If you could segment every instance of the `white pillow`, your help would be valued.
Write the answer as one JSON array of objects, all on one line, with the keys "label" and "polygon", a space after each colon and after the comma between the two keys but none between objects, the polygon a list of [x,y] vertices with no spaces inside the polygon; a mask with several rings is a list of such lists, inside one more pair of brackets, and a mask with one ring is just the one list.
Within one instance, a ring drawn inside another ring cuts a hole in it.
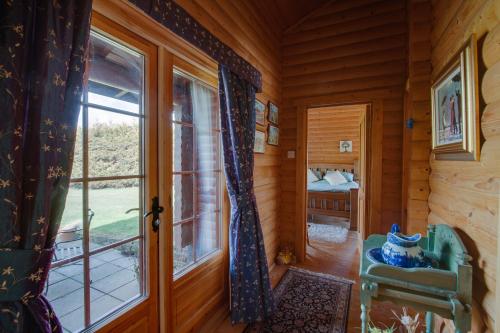
[{"label": "white pillow", "polygon": [[307,172],[307,182],[310,183],[315,182],[319,180],[318,178],[311,169],[308,169]]},{"label": "white pillow", "polygon": [[346,178],[337,170],[335,171],[328,171],[324,177],[324,179],[328,181],[329,184],[333,186],[347,183],[348,182]]}]

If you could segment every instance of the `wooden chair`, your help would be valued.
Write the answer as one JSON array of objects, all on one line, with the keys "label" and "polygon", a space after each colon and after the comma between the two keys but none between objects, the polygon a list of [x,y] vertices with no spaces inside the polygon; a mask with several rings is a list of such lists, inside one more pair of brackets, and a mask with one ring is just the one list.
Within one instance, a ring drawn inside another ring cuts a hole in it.
[{"label": "wooden chair", "polygon": [[396,304],[409,306],[419,311],[426,311],[426,333],[432,333],[432,317],[433,313],[454,321],[456,333],[465,333],[471,329],[472,283],[472,267],[469,263],[471,259],[467,252],[463,243],[457,233],[450,227],[446,225],[428,225],[428,236],[421,239],[420,245],[428,257],[432,258],[439,264],[439,268],[417,268],[407,269],[379,263],[372,263],[366,256],[366,252],[373,248],[382,247],[386,240],[386,235],[372,235],[363,242],[362,258],[360,264],[361,292],[361,310],[362,332],[367,333],[370,309],[373,301],[390,301]]}]

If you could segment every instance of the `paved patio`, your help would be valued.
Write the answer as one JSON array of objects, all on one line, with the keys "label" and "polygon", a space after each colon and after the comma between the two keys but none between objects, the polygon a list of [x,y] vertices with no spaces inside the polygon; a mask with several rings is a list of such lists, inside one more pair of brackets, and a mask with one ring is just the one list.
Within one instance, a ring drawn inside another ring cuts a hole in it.
[{"label": "paved patio", "polygon": [[[135,269],[137,258],[133,256],[126,256],[116,249],[112,249],[90,257],[90,277],[91,321],[94,322],[117,307],[140,294],[140,287],[136,276]],[[84,311],[83,268],[82,261],[80,260],[51,270],[49,275],[48,284],[45,294],[51,303],[64,328],[64,332],[73,332],[81,330],[84,325]],[[79,253],[81,240],[60,245],[56,255],[59,260]],[[99,246],[96,244],[91,244],[91,249]]]}]

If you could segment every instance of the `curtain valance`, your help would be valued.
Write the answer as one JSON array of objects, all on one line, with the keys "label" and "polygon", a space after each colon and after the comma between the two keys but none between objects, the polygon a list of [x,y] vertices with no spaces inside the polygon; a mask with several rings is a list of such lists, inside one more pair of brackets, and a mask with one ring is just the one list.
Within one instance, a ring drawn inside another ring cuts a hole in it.
[{"label": "curtain valance", "polygon": [[222,42],[194,19],[189,13],[180,6],[171,0],[127,0],[139,8],[152,18],[179,36],[204,52],[219,63],[225,66],[241,78],[246,80],[251,83],[260,93],[262,86],[261,73],[254,67],[240,56],[228,46]]}]

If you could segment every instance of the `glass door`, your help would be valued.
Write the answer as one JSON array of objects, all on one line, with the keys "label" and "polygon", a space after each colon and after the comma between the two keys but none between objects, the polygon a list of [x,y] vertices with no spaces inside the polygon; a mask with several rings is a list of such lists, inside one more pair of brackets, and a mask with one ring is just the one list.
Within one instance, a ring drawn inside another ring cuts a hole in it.
[{"label": "glass door", "polygon": [[150,143],[157,141],[156,72],[156,48],[120,27],[94,13],[91,35],[87,83],[84,85],[70,187],[60,229],[56,241],[56,250],[45,292],[66,332],[93,331],[98,328],[117,328],[136,317],[134,324],[138,330],[157,326],[158,300],[157,272],[158,260],[157,236],[152,230],[151,219],[142,217],[151,209],[151,199],[158,196],[157,179],[157,152],[148,148]]}]

